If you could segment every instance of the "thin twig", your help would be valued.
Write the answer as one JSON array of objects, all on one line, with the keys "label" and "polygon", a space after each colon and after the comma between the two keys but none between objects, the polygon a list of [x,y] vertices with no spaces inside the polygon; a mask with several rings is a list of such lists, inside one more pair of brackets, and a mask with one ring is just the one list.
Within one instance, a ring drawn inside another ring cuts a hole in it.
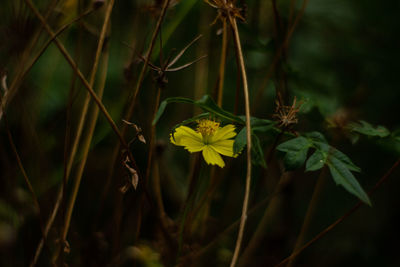
[{"label": "thin twig", "polygon": [[[149,63],[155,44],[158,34],[161,28],[161,25],[166,13],[170,0],[165,0],[162,9],[152,36],[148,50],[146,54],[144,63],[140,73],[138,79],[133,96],[125,116],[125,121],[130,121],[133,114],[137,96],[143,82],[145,73],[146,73]],[[110,170],[107,177],[106,187],[103,193],[104,198],[107,193],[107,189],[111,179],[117,160],[122,143],[118,142],[114,150],[113,157],[111,161]],[[116,206],[119,207],[115,210],[117,211],[121,209],[122,201],[122,197],[118,195],[117,199],[118,198]],[[126,124],[122,124],[121,136],[123,137],[125,136],[128,128]],[[118,226],[120,223],[120,215],[115,219]],[[138,221],[140,218],[138,215]],[[140,225],[140,223],[137,224]]]},{"label": "thin twig", "polygon": [[[333,223],[327,227],[299,249],[294,252],[288,257],[281,261],[279,264],[275,265],[275,267],[279,267],[283,266],[288,263],[289,260],[296,257],[303,251],[317,241],[328,233],[332,230],[339,224],[351,215],[362,206],[363,206],[364,202],[360,201],[341,217]],[[387,180],[394,171],[400,164],[400,157],[393,165],[382,177],[368,194],[370,196]]]},{"label": "thin twig", "polygon": [[71,21],[62,26],[62,27],[55,32],[53,37],[49,38],[40,50],[28,65],[28,66],[20,76],[19,80],[21,80],[19,82],[23,81],[26,76],[35,64],[46,50],[48,47],[54,40],[57,37],[67,29],[71,25],[92,13],[92,12],[96,10],[93,8],[91,8],[86,11]]},{"label": "thin twig", "polygon": [[[119,139],[122,145],[126,148],[128,148],[128,145],[124,139],[114,121],[103,104],[90,85],[74,61],[60,41],[56,38],[54,33],[44,19],[32,2],[31,0],[25,0],[26,3],[38,18],[44,26],[49,35],[53,38],[55,38],[54,41],[60,51],[72,68],[77,74],[79,78],[82,82],[84,86],[89,92],[108,122],[115,133]],[[131,162],[136,165],[132,156]]]},{"label": "thin twig", "polygon": [[[90,146],[98,117],[98,109],[95,105],[91,120],[89,124],[89,130],[84,141],[83,148],[83,157],[80,163],[74,184],[72,195],[68,204],[63,231],[62,230],[61,241],[65,242],[68,232],[71,218],[74,206],[85,166]],[[94,61],[89,80],[90,87],[94,85],[96,75],[98,66],[103,49],[105,39],[109,25],[112,11],[114,4],[114,0],[111,0],[108,4],[101,32],[98,43]],[[86,96],[84,107],[82,111],[78,129],[74,142],[73,149],[75,148],[74,154],[71,153],[67,167],[66,180],[68,180],[68,176],[70,172],[79,141],[83,128],[83,126],[91,98],[89,92]],[[101,77],[100,75],[101,80],[99,85],[98,94],[101,101],[104,90],[107,75],[108,61],[108,53],[104,53],[103,59]]]},{"label": "thin twig", "polygon": [[44,234],[43,230],[43,226],[41,216],[41,211],[39,203],[29,178],[28,177],[16,147],[14,142],[10,131],[6,114],[4,112],[3,116],[6,130],[10,145],[15,156],[19,167],[23,177],[27,185],[28,189],[31,194],[32,200],[38,214],[41,228],[42,234]]},{"label": "thin twig", "polygon": [[[136,101],[137,96],[139,92],[144,79],[144,76],[147,70],[152,53],[155,45],[156,39],[160,30],[162,22],[164,18],[170,2],[170,0],[164,0],[164,3],[159,17],[157,22],[156,27],[153,32],[149,47],[149,48],[146,54],[145,59],[143,66],[139,75],[138,81],[136,85],[134,93],[128,109],[127,114],[125,117],[125,120],[130,121],[131,117],[132,117]],[[127,128],[127,127],[128,126],[124,125],[122,131],[124,135]]]},{"label": "thin twig", "polygon": [[[200,99],[204,94],[205,90],[208,86],[208,68],[209,62],[208,57],[200,62],[195,66],[194,89],[193,99]],[[203,39],[199,40],[199,44],[196,49],[196,58],[198,58],[205,53],[209,55],[208,50],[209,49],[208,45],[210,40],[210,36],[209,32],[211,27],[208,27],[208,23],[210,15],[209,9],[204,9],[206,10],[202,11],[200,17],[198,21],[198,31],[203,33]],[[193,105],[193,114],[196,115],[200,112],[200,108]],[[203,26],[207,24],[207,27]]]},{"label": "thin twig", "polygon": [[[110,116],[101,102],[101,101],[93,91],[92,87],[99,58],[98,54],[99,55],[103,47],[105,36],[105,32],[102,31],[102,37],[100,37],[94,66],[92,70],[91,79],[91,84],[88,83],[74,61],[70,56],[61,43],[57,40],[57,35],[63,31],[69,24],[62,27],[57,33],[53,33],[49,26],[30,0],[25,0],[26,3],[39,19],[42,23],[51,38],[44,47],[45,49],[51,41],[54,41],[68,62],[75,71],[78,76],[82,81],[97,104],[104,114],[114,130],[117,134],[121,142],[126,143],[123,139],[119,133],[118,129]],[[63,190],[60,190],[58,193],[57,199],[51,215],[46,226],[45,231],[46,235],[52,224],[60,206],[63,196]],[[37,248],[33,262],[32,261],[31,266],[35,265],[40,253],[43,246],[43,238]],[[70,157],[71,164],[67,164],[66,180],[69,177],[70,171],[72,165],[73,157]],[[91,13],[94,9],[90,9],[73,21],[75,21]],[[106,14],[105,25],[108,25],[107,17]],[[30,67],[37,61],[34,59]],[[39,55],[45,50],[43,48]],[[105,26],[104,29],[108,29]],[[108,13],[108,18],[110,15]]]},{"label": "thin twig", "polygon": [[[147,163],[145,178],[146,183],[149,180],[151,169],[153,162],[153,156],[155,148],[155,141],[156,125],[152,124],[151,125],[150,136],[149,145],[149,149]],[[160,101],[161,89],[158,85],[157,87],[156,98],[155,100],[154,107],[151,119],[151,121],[153,121],[156,115]],[[157,190],[156,191],[156,196],[159,209],[160,213],[159,214],[160,218],[162,218],[162,210],[161,212],[162,204],[162,197],[157,194],[162,192]]]},{"label": "thin twig", "polygon": [[294,22],[292,26],[290,27],[286,36],[284,40],[276,52],[271,64],[268,69],[264,79],[261,85],[257,90],[254,100],[253,111],[255,110],[255,109],[259,104],[262,98],[263,93],[263,89],[268,85],[268,83],[279,60],[286,50],[290,42],[291,37],[295,29],[303,15],[305,11],[306,7],[308,3],[308,0],[304,0],[301,9],[296,17]]},{"label": "thin twig", "polygon": [[244,199],[241,219],[238,236],[233,257],[230,266],[233,267],[236,265],[239,254],[242,241],[243,237],[244,229],[247,217],[248,204],[250,192],[251,176],[251,169],[252,165],[251,158],[251,134],[250,113],[249,92],[245,67],[240,40],[239,33],[236,22],[236,19],[229,16],[230,22],[233,29],[234,35],[234,41],[236,45],[236,51],[239,56],[240,67],[242,75],[245,103],[246,127],[247,151],[247,164],[246,183]]},{"label": "thin twig", "polygon": [[217,98],[217,102],[218,106],[222,107],[223,92],[225,73],[225,68],[227,55],[228,37],[227,23],[226,19],[223,19],[223,25],[222,42],[221,55],[220,59],[219,72],[218,79]]},{"label": "thin twig", "polygon": [[[327,169],[326,167],[321,170],[321,171],[316,184],[314,188],[313,194],[309,204],[307,210],[301,229],[296,241],[293,251],[294,252],[298,250],[302,244],[304,240],[305,236],[308,231],[311,221],[315,213],[316,207],[319,201],[321,196],[322,190],[326,181],[326,175]],[[294,257],[288,262],[287,267],[291,267],[294,266],[295,262],[295,257]]]},{"label": "thin twig", "polygon": [[[10,98],[11,101],[11,99],[16,93],[23,79],[23,70],[34,48],[40,39],[40,36],[43,30],[43,25],[41,25],[32,38],[30,43],[24,51],[21,57],[21,60],[19,60],[19,64],[17,69],[19,70],[12,81],[10,87],[10,91],[12,94]],[[52,0],[50,4],[49,4],[46,12],[43,19],[47,20],[52,12],[56,6],[57,2],[57,0]]]},{"label": "thin twig", "polygon": [[[84,102],[75,136],[70,155],[69,159],[67,163],[66,180],[68,181],[69,177],[75,157],[81,136],[86,118],[91,98],[90,92],[87,92]],[[96,52],[94,62],[91,71],[89,79],[89,83],[91,87],[93,87],[97,70],[98,65],[101,53],[105,40],[107,27],[108,27],[109,20],[112,9],[113,8],[114,0],[112,0],[107,8],[106,14],[102,30],[99,39]]]},{"label": "thin twig", "polygon": [[[90,147],[98,116],[99,111],[97,106],[94,106],[94,111],[93,109],[91,120],[88,127],[89,129],[83,144],[83,154],[82,159],[79,165],[73,188],[72,195],[68,204],[64,226],[61,238],[62,241],[65,241],[67,236],[70,224],[72,214],[77,195],[79,190],[80,184],[88,155]],[[101,80],[99,85],[99,89],[98,93],[100,97],[102,97],[105,85],[106,75],[108,63],[108,53],[105,53],[103,57],[104,62],[102,64],[102,72],[100,78]]]},{"label": "thin twig", "polygon": [[[215,246],[222,237],[226,235],[240,225],[241,218],[240,218],[226,227],[223,227],[224,230],[221,232],[211,241],[200,250],[192,254],[190,254],[182,258],[182,262],[190,258],[197,259],[203,255],[210,249]],[[291,181],[291,177],[289,176],[288,175],[287,179],[281,179],[280,183],[276,186],[274,192],[270,195],[266,197],[249,210],[248,215],[249,216],[253,215],[253,214],[266,204],[270,205],[269,204],[269,202],[279,194],[281,193],[282,188],[283,188]]]},{"label": "thin twig", "polygon": [[239,262],[239,266],[246,266],[246,265],[253,254],[254,250],[259,247],[261,243],[265,236],[266,231],[270,221],[276,211],[279,204],[279,192],[283,192],[282,191],[292,179],[292,175],[289,173],[283,173],[280,178],[276,186],[275,187],[273,195],[265,209],[264,213],[257,227],[242,254],[241,258]]}]

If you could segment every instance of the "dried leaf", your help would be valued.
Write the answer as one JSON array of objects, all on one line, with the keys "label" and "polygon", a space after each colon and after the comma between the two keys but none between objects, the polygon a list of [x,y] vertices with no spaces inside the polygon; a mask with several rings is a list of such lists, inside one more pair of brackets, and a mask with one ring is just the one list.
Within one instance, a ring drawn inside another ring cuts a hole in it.
[{"label": "dried leaf", "polygon": [[139,140],[140,141],[145,144],[146,144],[146,141],[143,135],[142,134],[138,134],[138,138]]},{"label": "dried leaf", "polygon": [[206,55],[204,55],[199,58],[195,60],[185,64],[179,67],[166,69],[167,72],[172,72],[184,69],[190,66],[200,60],[208,56]]},{"label": "dried leaf", "polygon": [[179,59],[192,44],[202,37],[202,35],[197,36],[194,40],[193,40],[185,47],[181,50],[175,58],[168,64],[167,69],[168,69],[178,61]]},{"label": "dried leaf", "polygon": [[69,254],[70,252],[70,246],[67,240],[64,240],[63,247],[64,247],[63,249],[64,253]]},{"label": "dried leaf", "polygon": [[[124,162],[124,166],[126,167],[130,174],[131,182],[131,183],[135,190],[137,189],[137,185],[138,185],[139,178],[138,174],[136,170],[130,166],[129,165],[130,160],[129,160],[128,156],[127,156]],[[126,190],[125,191],[126,193]]]},{"label": "dried leaf", "polygon": [[0,92],[0,121],[3,115],[3,109],[5,108],[7,101],[8,97],[8,93],[9,93],[6,80],[7,80],[7,76],[5,74],[1,79],[1,86],[3,89],[4,93],[3,96]]},{"label": "dried leaf", "polygon": [[6,83],[7,77],[7,75],[4,75],[1,80],[1,85],[5,93],[9,92],[8,91],[7,82]]},{"label": "dried leaf", "polygon": [[146,144],[146,141],[142,133],[142,129],[135,124],[131,122],[127,121],[123,119],[122,121],[126,124],[133,127],[135,129],[137,138],[139,139],[139,141],[145,144]]},{"label": "dried leaf", "polygon": [[120,192],[124,194],[127,192],[130,186],[130,183],[126,183],[126,184],[119,188]]}]

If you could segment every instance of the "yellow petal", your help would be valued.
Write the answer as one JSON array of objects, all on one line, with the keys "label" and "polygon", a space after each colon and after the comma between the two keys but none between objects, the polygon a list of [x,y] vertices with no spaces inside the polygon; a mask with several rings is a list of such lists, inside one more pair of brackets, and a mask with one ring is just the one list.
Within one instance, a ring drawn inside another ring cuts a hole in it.
[{"label": "yellow petal", "polygon": [[172,143],[179,146],[185,146],[185,140],[191,139],[198,142],[203,143],[202,140],[202,136],[201,134],[186,126],[181,126],[177,128],[176,128],[174,133],[172,134],[170,138],[171,142]]},{"label": "yellow petal", "polygon": [[181,139],[181,143],[185,148],[187,150],[192,153],[193,152],[197,152],[202,151],[205,146],[206,146],[203,142],[199,142],[199,141],[190,137],[182,137]]},{"label": "yellow petal", "polygon": [[212,147],[208,146],[204,146],[202,152],[204,159],[205,160],[207,164],[217,165],[222,168],[226,165],[221,157]]},{"label": "yellow petal", "polygon": [[227,156],[232,157],[237,157],[237,153],[236,156],[233,152],[233,148],[234,140],[220,140],[222,141],[214,142],[214,143],[210,145],[217,153]]},{"label": "yellow petal", "polygon": [[219,129],[215,132],[213,136],[211,136],[210,143],[212,143],[217,142],[221,140],[225,140],[233,137],[236,136],[235,127],[234,125],[230,124],[227,125]]}]

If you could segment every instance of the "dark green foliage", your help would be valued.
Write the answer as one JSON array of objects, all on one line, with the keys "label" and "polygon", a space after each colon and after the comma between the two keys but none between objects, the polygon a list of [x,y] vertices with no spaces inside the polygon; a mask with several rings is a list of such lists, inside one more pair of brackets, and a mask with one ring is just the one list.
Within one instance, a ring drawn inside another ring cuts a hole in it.
[{"label": "dark green foliage", "polygon": [[325,138],[320,132],[311,132],[285,142],[281,144],[276,149],[286,153],[284,157],[284,163],[287,170],[293,170],[301,167],[306,160],[308,151],[311,148],[315,149],[314,153],[309,157],[306,163],[306,171],[315,171],[321,169],[324,165],[328,166],[331,174],[336,184],[341,185],[349,192],[355,195],[361,200],[369,205],[371,205],[368,195],[364,191],[361,186],[350,171],[361,172],[360,168],[355,165],[347,156],[327,143]]}]

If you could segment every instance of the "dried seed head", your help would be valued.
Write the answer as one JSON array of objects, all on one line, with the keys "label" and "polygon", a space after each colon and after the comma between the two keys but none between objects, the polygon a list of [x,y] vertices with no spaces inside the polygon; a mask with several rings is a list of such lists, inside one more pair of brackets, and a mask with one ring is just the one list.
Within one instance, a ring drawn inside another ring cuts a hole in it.
[{"label": "dried seed head", "polygon": [[290,106],[281,105],[280,101],[276,100],[276,105],[275,114],[272,116],[279,122],[278,127],[287,128],[293,125],[298,123],[297,113],[299,112],[302,103],[300,103],[297,107],[296,102],[296,97],[295,97],[292,105]]}]

